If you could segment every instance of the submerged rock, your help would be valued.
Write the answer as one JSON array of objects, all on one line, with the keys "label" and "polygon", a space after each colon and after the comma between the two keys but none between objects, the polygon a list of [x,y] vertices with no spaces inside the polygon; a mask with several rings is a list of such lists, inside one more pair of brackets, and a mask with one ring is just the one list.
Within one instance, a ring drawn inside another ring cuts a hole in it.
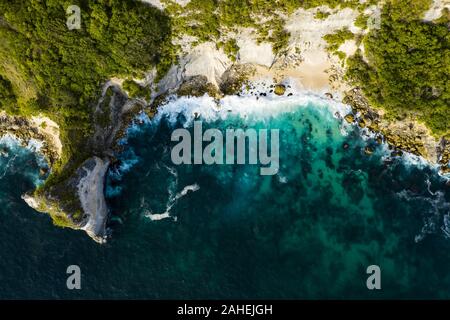
[{"label": "submerged rock", "polygon": [[0,156],[5,157],[7,157],[9,154],[8,148],[4,147],[0,149]]},{"label": "submerged rock", "polygon": [[392,152],[391,155],[393,157],[401,157],[403,154],[404,153],[400,150],[396,150]]},{"label": "submerged rock", "polygon": [[[416,118],[412,115],[399,119],[394,119],[385,116],[385,110],[372,108],[367,101],[360,89],[356,88],[346,92],[343,102],[351,106],[354,114],[358,114],[358,125],[362,128],[368,128],[373,132],[382,134],[385,140],[396,149],[411,153],[424,158],[432,163],[437,163],[442,156],[443,152],[439,148],[439,141],[433,136],[428,128],[423,124],[418,122]],[[355,118],[349,116],[346,120],[349,122]]]},{"label": "submerged rock", "polygon": [[372,155],[374,151],[374,149],[370,146],[366,146],[364,150],[365,154],[368,155]]}]

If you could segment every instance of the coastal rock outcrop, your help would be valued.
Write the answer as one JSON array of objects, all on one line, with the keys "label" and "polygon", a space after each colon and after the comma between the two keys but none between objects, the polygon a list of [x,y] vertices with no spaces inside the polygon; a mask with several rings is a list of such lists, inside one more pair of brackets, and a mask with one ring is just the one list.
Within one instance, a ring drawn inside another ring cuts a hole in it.
[{"label": "coastal rock outcrop", "polygon": [[[366,127],[372,131],[382,134],[386,142],[394,148],[420,156],[424,158],[431,163],[435,164],[439,163],[446,164],[445,142],[441,142],[431,134],[426,126],[420,123],[415,119],[409,118],[398,120],[387,119],[384,115],[383,111],[372,107],[364,96],[360,89],[356,88],[346,92],[343,102],[351,106],[354,112],[344,118],[349,122],[354,122],[362,128]],[[438,159],[444,159],[441,163]]]},{"label": "coastal rock outcrop", "polygon": [[38,150],[46,159],[51,166],[61,155],[62,145],[59,136],[59,127],[53,121],[46,117],[42,116],[27,118],[20,116],[15,116],[9,115],[4,112],[0,112],[0,136],[10,135],[16,138],[25,146],[26,146],[33,140],[42,142],[42,147]]},{"label": "coastal rock outcrop", "polygon": [[86,160],[76,171],[70,179],[54,189],[43,193],[37,192],[23,195],[22,198],[29,206],[40,212],[49,214],[55,225],[62,227],[68,227],[74,229],[84,230],[91,238],[100,243],[105,243],[107,235],[106,225],[108,217],[108,211],[104,195],[104,189],[105,175],[110,163],[109,159],[102,159],[95,156]]},{"label": "coastal rock outcrop", "polygon": [[[157,80],[154,69],[139,83],[152,88],[150,101],[130,98],[121,91],[121,83],[112,81],[104,87],[103,94],[94,111],[93,135],[86,144],[89,149],[86,155],[75,164],[67,176],[45,192],[24,195],[24,200],[36,210],[49,213],[55,223],[61,226],[84,230],[95,240],[101,243],[106,241],[108,212],[104,195],[104,180],[109,165],[114,159],[114,153],[121,150],[116,142],[124,133],[137,111],[145,109],[148,114],[154,114],[157,107],[170,95],[201,96],[205,93],[216,98],[225,95],[239,94],[243,88],[251,88],[250,93],[258,99],[272,93],[279,96],[292,95],[287,79],[291,77],[300,89],[325,93],[326,98],[340,101],[344,93],[343,102],[351,106],[353,110],[343,118],[348,122],[378,133],[377,143],[385,141],[392,146],[393,156],[402,154],[402,150],[423,157],[433,163],[440,163],[443,172],[449,172],[450,142],[434,138],[426,127],[413,119],[391,120],[384,116],[383,111],[373,108],[358,88],[353,89],[344,79],[345,65],[340,59],[327,51],[327,44],[322,37],[346,27],[355,34],[362,35],[362,31],[353,24],[358,15],[358,11],[348,8],[329,13],[326,19],[316,19],[317,9],[299,9],[285,20],[285,28],[289,33],[284,50],[274,55],[272,43],[262,41],[250,30],[239,28],[237,34],[231,33],[225,36],[237,38],[237,53],[232,57],[210,40],[190,45],[188,36],[182,37],[180,41],[186,43],[176,62],[161,79]],[[24,139],[33,138],[49,142],[42,149],[52,164],[59,157],[62,149],[47,136],[42,122],[10,117],[7,123],[0,118],[0,134],[11,133]],[[270,79],[270,92],[253,92],[253,82]],[[341,45],[340,49],[344,55],[351,56],[357,49],[356,41],[352,40]],[[368,156],[375,151],[372,147],[366,147],[364,151]],[[344,143],[343,148],[348,149],[350,144]],[[21,127],[30,129],[21,131]]]},{"label": "coastal rock outcrop", "polygon": [[[85,154],[89,155],[78,164],[68,163],[74,168],[62,176],[58,176],[56,180],[46,182],[46,188],[39,188],[33,192],[23,195],[23,199],[28,205],[36,210],[50,215],[55,225],[85,231],[91,238],[100,243],[105,243],[108,235],[106,226],[108,218],[108,210],[104,196],[105,180],[106,173],[116,150],[118,140],[124,132],[124,130],[135,113],[143,104],[138,100],[128,98],[115,83],[107,83],[94,113],[94,124],[95,132],[86,142]],[[28,128],[29,130],[19,130],[19,137],[23,139],[31,137],[40,140],[47,141],[45,135],[39,135],[39,130],[29,125],[29,120],[9,117],[9,123],[3,123],[8,133],[12,130],[16,133],[16,127]],[[53,153],[46,154],[47,150],[55,150],[47,146],[43,153],[47,155],[51,169],[55,156],[57,160],[61,155]]]},{"label": "coastal rock outcrop", "polygon": [[79,180],[77,186],[79,199],[84,212],[82,230],[85,230],[91,238],[100,243],[104,243],[106,240],[106,224],[108,217],[108,211],[104,195],[104,191],[105,175],[110,163],[109,159],[102,159],[98,157],[94,157],[85,161],[83,165],[78,170]]},{"label": "coastal rock outcrop", "polygon": [[284,94],[286,90],[286,89],[285,85],[281,84],[276,84],[278,85],[275,85],[274,89],[274,93],[279,96],[284,95]]},{"label": "coastal rock outcrop", "polygon": [[209,83],[207,77],[203,75],[198,75],[196,76],[192,76],[185,79],[178,89],[177,94],[180,96],[191,96],[198,97],[207,94],[212,97],[215,97],[218,93],[216,88],[213,84]]}]

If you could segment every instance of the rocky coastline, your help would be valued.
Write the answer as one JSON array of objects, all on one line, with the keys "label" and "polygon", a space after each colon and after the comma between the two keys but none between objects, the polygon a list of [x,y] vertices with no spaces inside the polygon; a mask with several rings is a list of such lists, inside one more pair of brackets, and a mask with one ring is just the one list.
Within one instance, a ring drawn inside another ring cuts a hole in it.
[{"label": "rocky coastline", "polygon": [[[109,215],[104,193],[106,173],[111,163],[115,162],[115,154],[121,150],[117,142],[125,133],[127,127],[136,114],[142,109],[143,105],[141,101],[129,98],[118,85],[112,82],[107,82],[104,87],[103,93],[94,111],[94,133],[87,143],[89,150],[88,156],[70,176],[57,184],[47,188],[39,188],[22,196],[25,202],[31,207],[40,212],[50,215],[55,225],[84,231],[94,240],[99,243],[105,243],[108,237],[107,223]],[[35,128],[29,125],[27,119],[8,116],[9,122],[2,122],[5,129],[1,133],[9,133],[26,142],[30,137],[44,142],[44,147],[40,150],[46,158],[51,168],[60,155],[53,152],[48,137],[38,134]],[[106,117],[109,121],[104,121]]]},{"label": "rocky coastline", "polygon": [[[218,85],[211,84],[204,75],[191,76],[179,78],[175,86],[161,90],[147,103],[129,98],[119,85],[108,83],[96,111],[97,115],[107,109],[113,122],[104,128],[97,120],[95,133],[92,138],[93,142],[92,156],[86,159],[70,178],[55,190],[50,189],[43,193],[35,192],[23,196],[24,201],[38,211],[48,213],[56,225],[85,231],[90,237],[99,243],[105,243],[109,235],[107,224],[109,214],[104,194],[106,173],[110,165],[116,161],[114,155],[122,149],[116,142],[125,135],[127,128],[139,112],[144,111],[151,116],[166,99],[169,95],[190,96],[201,96],[206,94],[219,99],[226,95],[241,94],[242,90],[251,91],[256,98],[263,97],[265,92],[260,92],[254,89],[254,80],[250,79],[253,74],[251,65],[242,66],[234,65],[230,70],[226,70],[222,76]],[[344,117],[347,122],[354,123],[362,128],[367,128],[380,136],[376,139],[387,142],[391,147],[393,156],[399,155],[403,152],[408,152],[422,157],[433,164],[440,163],[442,173],[449,173],[448,164],[450,157],[450,144],[448,140],[434,138],[425,127],[411,121],[393,121],[385,119],[382,112],[371,107],[358,87],[345,92],[342,102],[351,106],[353,111]],[[59,155],[50,139],[25,118],[8,116],[3,114],[1,118],[0,135],[10,134],[15,136],[26,145],[31,138],[45,142],[40,152],[46,157],[50,167],[58,159]],[[286,82],[268,84],[268,90],[279,96],[288,95]],[[321,95],[326,99],[335,99],[332,93],[327,92]],[[370,150],[366,150],[366,154],[371,155]],[[64,193],[60,192],[63,187]]]},{"label": "rocky coastline", "polygon": [[396,119],[389,119],[384,116],[384,112],[371,106],[359,88],[354,88],[346,92],[342,102],[352,107],[352,113],[345,115],[345,121],[355,124],[362,128],[367,128],[372,132],[379,135],[378,138],[388,143],[392,156],[398,156],[405,152],[424,158],[430,163],[440,165],[440,174],[446,174],[450,173],[449,161],[450,159],[450,141],[442,137],[438,138],[432,135],[429,129],[424,125],[412,118]]},{"label": "rocky coastline", "polygon": [[[104,194],[106,174],[110,165],[116,162],[115,155],[122,150],[117,142],[126,135],[126,130],[140,112],[145,112],[151,117],[167,99],[179,96],[202,96],[206,94],[216,99],[231,95],[251,94],[257,100],[273,93],[277,96],[290,96],[294,91],[313,92],[327,100],[331,99],[351,106],[352,112],[343,116],[345,120],[375,133],[379,142],[387,142],[394,157],[406,152],[422,157],[433,164],[439,165],[442,174],[450,174],[450,141],[442,137],[434,137],[426,126],[418,122],[414,118],[390,119],[380,110],[371,106],[360,89],[344,81],[345,65],[339,58],[328,51],[322,36],[342,28],[348,28],[360,36],[365,32],[353,24],[359,13],[348,8],[332,13],[325,19],[315,19],[316,14],[320,8],[309,10],[300,9],[286,20],[286,28],[291,34],[286,51],[275,55],[269,43],[259,43],[253,31],[246,28],[239,30],[238,38],[239,50],[233,60],[212,42],[206,42],[194,45],[186,38],[178,39],[182,48],[177,61],[162,79],[157,79],[156,70],[150,70],[144,79],[133,79],[143,88],[151,90],[149,98],[133,98],[123,87],[124,79],[112,78],[104,85],[101,96],[93,112],[93,133],[87,142],[87,155],[69,176],[57,184],[44,190],[40,188],[22,197],[28,204],[38,211],[48,213],[56,225],[84,231],[97,242],[105,243],[109,235],[107,224],[109,214]],[[41,119],[12,116],[0,113],[0,135],[11,134],[27,145],[31,138],[44,142],[40,151],[48,161],[50,168],[60,159],[62,147],[57,129],[51,135]],[[348,56],[353,55],[361,44],[349,39],[339,49]],[[369,156],[374,151],[367,147],[364,152]],[[256,88],[262,82],[266,84],[263,90]]]},{"label": "rocky coastline", "polygon": [[57,128],[54,135],[48,134],[46,128],[47,124],[43,125],[42,123],[52,122],[51,120],[45,117],[41,117],[40,125],[31,118],[20,116],[12,116],[8,115],[4,112],[0,112],[0,136],[9,135],[15,137],[23,146],[27,146],[33,140],[42,142],[43,144],[39,151],[45,158],[51,167],[60,157],[62,151],[58,149],[59,140],[57,143],[54,138],[60,136]]}]

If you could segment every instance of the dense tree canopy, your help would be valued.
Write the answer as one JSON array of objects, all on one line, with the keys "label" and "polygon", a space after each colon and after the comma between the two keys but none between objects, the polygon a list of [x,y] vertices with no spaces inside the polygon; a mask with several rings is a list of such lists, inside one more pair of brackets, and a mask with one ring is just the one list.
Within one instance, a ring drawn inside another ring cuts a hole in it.
[{"label": "dense tree canopy", "polygon": [[[170,48],[170,20],[159,10],[140,1],[126,0],[72,0],[68,1],[52,0],[0,0],[0,93],[3,97],[10,88],[17,98],[17,102],[2,106],[10,113],[26,115],[32,113],[43,113],[55,119],[61,127],[64,143],[65,160],[69,159],[91,133],[93,104],[97,101],[103,83],[112,76],[137,76],[142,72],[150,69],[171,55],[167,53]],[[81,10],[81,28],[69,30],[66,23],[68,17],[66,10],[71,5],[78,5]]]},{"label": "dense tree canopy", "polygon": [[365,62],[360,52],[348,60],[348,77],[362,87],[371,102],[386,109],[392,117],[402,117],[407,114],[416,116],[423,121],[437,134],[450,134],[450,35],[448,18],[442,20],[437,23],[424,22],[421,18],[421,12],[429,6],[429,1],[406,0],[389,2],[383,9],[381,30],[372,30],[370,35],[364,41],[368,63]]}]

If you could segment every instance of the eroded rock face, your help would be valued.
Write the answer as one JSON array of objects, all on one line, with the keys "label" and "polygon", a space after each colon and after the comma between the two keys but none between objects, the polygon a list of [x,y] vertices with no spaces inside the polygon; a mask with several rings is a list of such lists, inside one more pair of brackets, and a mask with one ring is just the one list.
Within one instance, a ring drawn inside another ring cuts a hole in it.
[{"label": "eroded rock face", "polygon": [[[84,151],[91,155],[90,157],[71,169],[67,169],[62,177],[58,177],[44,188],[39,189],[22,197],[27,204],[36,210],[50,215],[55,225],[85,231],[91,238],[100,243],[106,242],[107,233],[106,226],[108,218],[108,210],[104,196],[105,176],[111,161],[114,157],[114,149],[117,144],[117,138],[120,134],[122,128],[126,127],[128,120],[127,116],[132,113],[136,104],[134,100],[127,99],[118,87],[110,85],[105,91],[94,112],[94,121],[95,133],[86,142]],[[16,127],[26,126],[28,119],[10,119],[9,123],[4,124],[8,129],[17,131]],[[31,133],[23,132],[24,137],[35,136],[39,139],[39,130],[31,127]],[[75,160],[71,159],[67,165],[72,165]]]},{"label": "eroded rock face", "polygon": [[177,92],[178,96],[191,96],[198,97],[207,94],[212,97],[215,97],[218,93],[216,88],[213,84],[209,83],[207,77],[202,75],[198,75],[196,76],[188,77],[180,86]]},{"label": "eroded rock face", "polygon": [[444,138],[442,138],[440,143],[439,150],[439,163],[441,166],[441,172],[446,174],[450,173],[450,140],[448,140]]},{"label": "eroded rock face", "polygon": [[253,66],[249,64],[242,65],[236,64],[226,70],[222,75],[219,88],[221,92],[225,95],[230,95],[238,93],[247,80],[249,76],[255,72],[255,70]]},{"label": "eroded rock face", "polygon": [[86,231],[91,238],[100,243],[106,242],[106,224],[108,217],[108,210],[104,195],[104,191],[105,175],[110,163],[109,159],[102,159],[98,157],[92,157],[84,162],[84,164],[78,169],[77,174],[80,175],[77,186],[79,199],[84,213],[83,221],[86,223],[80,228]]},{"label": "eroded rock face", "polygon": [[104,194],[105,182],[105,176],[110,163],[108,158],[103,159],[95,156],[86,160],[75,172],[68,180],[56,185],[49,190],[43,193],[26,194],[21,197],[29,206],[40,212],[48,214],[52,217],[54,224],[61,227],[66,227],[78,230],[84,230],[91,238],[100,243],[105,243],[107,235],[106,225],[108,218],[108,210]]}]

